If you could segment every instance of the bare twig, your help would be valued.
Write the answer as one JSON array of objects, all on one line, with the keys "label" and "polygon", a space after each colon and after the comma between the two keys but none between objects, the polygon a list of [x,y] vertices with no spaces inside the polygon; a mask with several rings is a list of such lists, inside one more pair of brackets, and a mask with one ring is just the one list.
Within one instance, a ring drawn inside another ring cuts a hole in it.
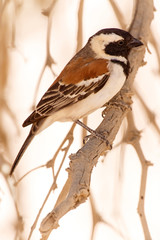
[{"label": "bare twig", "polygon": [[77,39],[77,43],[76,52],[77,52],[82,48],[83,32],[82,27],[83,29],[82,25],[83,27],[83,20],[82,22],[83,16],[83,10],[84,0],[80,0],[78,12],[78,24]]},{"label": "bare twig", "polygon": [[142,169],[141,180],[140,190],[138,207],[138,211],[143,229],[144,235],[146,240],[151,240],[151,236],[149,230],[145,214],[144,207],[145,194],[146,190],[147,175],[148,171],[148,167],[153,165],[153,164],[145,159],[143,152],[141,148],[139,140],[140,140],[140,133],[136,128],[134,122],[133,116],[130,112],[127,116],[128,123],[128,129],[126,133],[126,142],[132,145],[134,148],[135,149],[140,161]]},{"label": "bare twig", "polygon": [[118,21],[120,24],[123,30],[124,29],[125,30],[126,29],[126,25],[125,22],[124,17],[120,10],[117,6],[114,0],[109,0],[112,7],[114,11]]},{"label": "bare twig", "polygon": [[46,164],[43,164],[43,165],[36,167],[30,170],[26,173],[19,179],[16,181],[14,185],[16,186],[28,175],[32,172],[46,166]]},{"label": "bare twig", "polygon": [[160,55],[159,46],[156,41],[156,40],[152,31],[151,32],[150,37],[150,41],[153,46],[155,50],[155,54],[156,53],[159,65],[159,68],[158,73],[160,73]]},{"label": "bare twig", "polygon": [[[150,32],[150,24],[153,17],[154,8],[152,0],[148,0],[142,1],[143,0],[138,0],[136,6],[135,12],[134,19],[130,27],[130,30],[131,34],[135,35],[136,34],[139,38],[143,38],[144,37],[144,43],[145,41],[146,43],[149,38]],[[142,226],[144,234],[146,240],[151,240],[151,236],[149,230],[144,211],[144,200],[146,187],[147,175],[148,166],[151,165],[150,162],[146,161],[139,143],[139,141],[133,141],[132,144],[134,144],[135,149],[137,153],[138,155],[139,153],[139,159],[141,163],[142,169],[141,183],[140,190],[140,194],[138,208],[138,213],[139,213]],[[132,120],[132,125],[134,129],[135,130],[136,130],[134,126],[133,119],[130,114],[130,124]],[[137,16],[141,16],[141,18],[145,19],[146,22],[142,21],[139,20]],[[132,84],[132,80],[127,83]],[[131,62],[133,64],[135,64],[135,61]],[[139,132],[137,130],[137,132],[139,136]],[[138,20],[139,21],[135,21],[137,18]]]},{"label": "bare twig", "polygon": [[[62,150],[64,151],[64,155],[62,161],[61,160],[61,165],[62,165],[65,159],[71,145],[72,145],[73,139],[73,132],[75,128],[76,124],[74,123],[73,123],[65,138],[63,140],[59,147],[55,153],[53,157],[50,161],[51,161],[53,176],[54,178],[54,169],[55,161],[60,151]],[[68,146],[64,148],[63,149],[64,144],[68,141]],[[60,167],[56,175],[58,175],[61,168]]]}]

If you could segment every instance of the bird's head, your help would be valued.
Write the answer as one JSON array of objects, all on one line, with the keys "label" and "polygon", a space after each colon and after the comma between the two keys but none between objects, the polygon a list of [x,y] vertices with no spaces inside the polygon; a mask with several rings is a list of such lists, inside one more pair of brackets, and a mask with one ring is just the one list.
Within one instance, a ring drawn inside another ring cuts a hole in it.
[{"label": "bird's head", "polygon": [[104,58],[108,60],[112,60],[113,59],[125,62],[127,61],[128,55],[131,49],[137,47],[141,46],[144,44],[142,42],[132,36],[130,33],[123,30],[118,29],[114,28],[111,28],[107,29],[103,29],[98,32],[91,37],[89,39],[88,43],[96,58]]}]

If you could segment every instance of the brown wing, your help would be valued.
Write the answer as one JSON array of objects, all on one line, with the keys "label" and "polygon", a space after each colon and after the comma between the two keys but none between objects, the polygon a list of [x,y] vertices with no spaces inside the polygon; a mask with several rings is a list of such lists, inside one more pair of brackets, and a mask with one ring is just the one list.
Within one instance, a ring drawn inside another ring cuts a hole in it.
[{"label": "brown wing", "polygon": [[[109,73],[107,69],[107,64],[106,60],[100,59],[90,59],[90,62],[87,58],[85,64],[84,62],[78,65],[78,61],[73,65],[71,67],[71,62],[67,65],[56,80],[50,87],[43,96],[37,106],[35,111],[27,118],[23,124],[24,127],[37,121],[43,118],[47,117],[61,109],[64,108],[81,100],[84,99],[91,94],[97,92],[104,86],[107,81],[109,77]],[[68,82],[70,78],[70,83]]]}]

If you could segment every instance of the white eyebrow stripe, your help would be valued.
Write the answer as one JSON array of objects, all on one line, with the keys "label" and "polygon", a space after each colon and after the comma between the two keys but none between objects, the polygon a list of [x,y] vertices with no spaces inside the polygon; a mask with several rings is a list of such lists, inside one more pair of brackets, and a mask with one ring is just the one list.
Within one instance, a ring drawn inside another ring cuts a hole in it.
[{"label": "white eyebrow stripe", "polygon": [[108,35],[101,33],[100,35],[94,36],[91,40],[91,45],[93,48],[96,47],[96,43],[98,46],[104,43],[106,44],[104,45],[108,45],[111,41],[112,42],[116,41],[115,42],[120,40],[124,40],[125,39],[121,36],[114,33],[106,34]]},{"label": "white eyebrow stripe", "polygon": [[114,33],[113,33],[106,35],[102,33],[101,34],[93,37],[90,42],[92,50],[96,53],[96,58],[100,58],[109,59],[107,60],[115,59],[124,62],[126,65],[127,63],[127,59],[125,57],[121,56],[115,56],[107,54],[104,51],[105,46],[109,44],[111,42],[115,42],[120,40],[124,40],[124,38],[123,37],[118,35]]}]

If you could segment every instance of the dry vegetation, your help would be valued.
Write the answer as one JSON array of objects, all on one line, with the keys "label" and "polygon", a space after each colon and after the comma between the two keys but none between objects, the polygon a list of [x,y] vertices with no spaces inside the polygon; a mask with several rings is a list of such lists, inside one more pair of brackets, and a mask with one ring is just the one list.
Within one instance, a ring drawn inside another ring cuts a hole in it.
[{"label": "dry vegetation", "polygon": [[[124,118],[127,118],[127,128],[124,134],[123,139],[121,144],[126,143],[132,145],[138,156],[142,168],[141,181],[139,195],[138,210],[145,238],[145,240],[152,240],[144,209],[144,205],[148,168],[152,163],[145,158],[140,142],[141,136],[141,132],[137,129],[131,109],[133,91],[131,89],[138,68],[144,64],[143,60],[148,41],[150,39],[155,48],[159,59],[157,44],[153,36],[150,36],[150,25],[153,19],[154,8],[152,0],[136,0],[133,18],[129,28],[130,33],[144,42],[146,47],[141,50],[136,50],[130,54],[130,59],[132,72],[131,72],[127,81],[120,93],[106,105],[106,109],[103,112],[103,120],[97,129],[98,132],[103,133],[111,146],[115,138]],[[72,209],[75,208],[85,201],[90,196],[90,181],[93,168],[97,163],[100,156],[104,154],[106,158],[107,153],[106,144],[93,136],[87,141],[85,145],[74,154],[70,154],[70,164],[67,170],[68,174],[68,178],[64,185],[53,209],[43,220],[40,225],[41,239],[48,239],[51,231],[59,226],[59,220]],[[15,33],[15,28],[14,26],[15,18],[13,13],[11,22],[9,22],[7,17],[10,10],[10,2],[12,2],[12,11],[18,11],[19,8],[18,1],[6,1],[1,1],[0,10],[0,91],[1,95],[0,102],[0,144],[1,148],[0,155],[1,171],[10,189],[8,176],[6,172],[2,170],[3,166],[9,164],[5,156],[9,157],[8,150],[8,146],[6,134],[4,128],[3,117],[5,111],[9,116],[16,125],[15,118],[8,105],[5,93],[7,81],[7,77],[9,69],[8,46],[15,47],[14,41]],[[51,192],[55,190],[57,186],[57,180],[63,164],[74,139],[74,135],[75,123],[71,128],[51,160],[41,167],[45,166],[52,169],[53,182],[50,188],[42,206],[32,226],[28,240],[32,238],[32,234],[37,226],[37,222]],[[50,6],[41,12],[48,18],[46,49],[46,59],[42,68],[35,93],[35,97],[32,104],[35,105],[35,101],[39,86],[46,68],[49,67],[54,77],[53,67],[54,61],[50,52],[50,45],[52,26],[52,17],[54,13],[54,8],[56,1],[52,0]],[[76,52],[80,49],[82,45],[83,34],[82,21],[84,4],[84,0],[81,0],[79,4],[78,17],[77,45]],[[103,222],[111,227],[118,232],[112,224],[104,220],[99,214],[94,203],[92,196],[90,200],[93,216],[93,226],[91,239],[93,240],[95,228],[98,222]],[[160,131],[155,120],[155,115],[148,107],[135,88],[134,92],[141,103],[146,113],[146,116],[151,122],[159,135]],[[109,1],[114,10],[118,20],[124,30],[126,25],[123,19],[123,14],[119,9],[114,0]],[[57,156],[63,149],[64,154],[58,169],[55,173],[54,167]],[[23,224],[17,225],[17,239]],[[15,201],[18,219],[21,220],[18,210],[16,199]],[[17,185],[29,172],[15,183]],[[84,131],[83,135],[87,134]]]}]

